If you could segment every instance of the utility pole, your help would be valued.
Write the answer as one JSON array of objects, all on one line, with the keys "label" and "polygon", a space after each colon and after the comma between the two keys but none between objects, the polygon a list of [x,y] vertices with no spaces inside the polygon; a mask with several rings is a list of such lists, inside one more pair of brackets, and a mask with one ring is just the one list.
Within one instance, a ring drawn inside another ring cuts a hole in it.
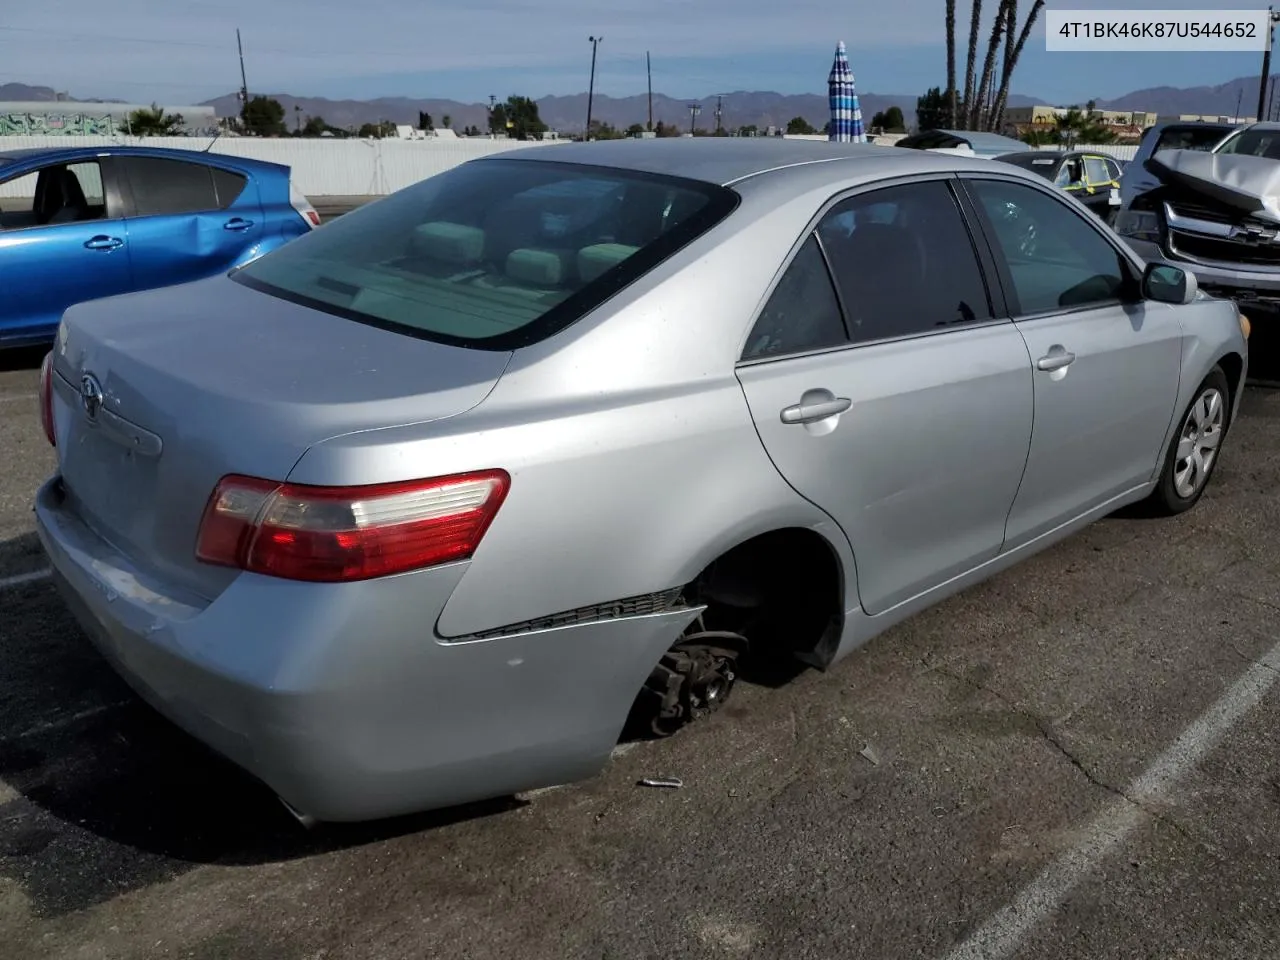
[{"label": "utility pole", "polygon": [[648,84],[648,131],[653,131],[653,112],[652,89],[652,79],[650,54],[646,50],[646,64]]},{"label": "utility pole", "polygon": [[1237,102],[1237,106],[1233,116],[1233,121],[1238,123],[1239,121],[1241,107],[1243,94],[1243,89],[1242,87],[1238,94]]},{"label": "utility pole", "polygon": [[1261,121],[1265,115],[1267,87],[1270,71],[1270,65],[1275,25],[1278,17],[1273,8],[1268,6],[1268,33],[1264,50],[1258,96],[1258,110],[1255,119]]},{"label": "utility pole", "polygon": [[701,110],[700,104],[689,104],[690,118],[690,135],[694,135],[695,129],[694,123],[696,117],[700,114]]},{"label": "utility pole", "polygon": [[722,110],[722,96],[717,94],[717,103],[715,112],[716,124],[716,131],[717,135],[720,134],[722,128],[721,124]]},{"label": "utility pole", "polygon": [[245,131],[248,132],[247,113],[247,106],[249,101],[248,94],[243,53],[240,31],[238,27],[236,31],[240,70],[242,78],[242,84],[239,96],[242,103],[241,117]]},{"label": "utility pole", "polygon": [[592,45],[592,55],[588,99],[586,126],[583,137],[584,142],[589,140],[591,128],[594,86],[594,77],[596,65],[597,47],[603,37],[589,36],[589,41]]},{"label": "utility pole", "polygon": [[489,133],[490,137],[496,137],[496,132],[494,128],[494,113],[496,102],[496,95],[489,95],[488,121]]}]

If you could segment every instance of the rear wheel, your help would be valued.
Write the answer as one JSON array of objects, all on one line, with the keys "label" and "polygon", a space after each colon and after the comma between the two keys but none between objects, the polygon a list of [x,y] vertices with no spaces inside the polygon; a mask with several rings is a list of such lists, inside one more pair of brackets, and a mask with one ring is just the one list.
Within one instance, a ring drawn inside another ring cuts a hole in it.
[{"label": "rear wheel", "polygon": [[1166,515],[1174,515],[1191,508],[1201,497],[1218,462],[1221,443],[1228,425],[1230,396],[1229,385],[1225,374],[1220,367],[1215,367],[1197,389],[1195,396],[1185,413],[1167,451],[1158,483],[1149,500],[1151,507]]}]

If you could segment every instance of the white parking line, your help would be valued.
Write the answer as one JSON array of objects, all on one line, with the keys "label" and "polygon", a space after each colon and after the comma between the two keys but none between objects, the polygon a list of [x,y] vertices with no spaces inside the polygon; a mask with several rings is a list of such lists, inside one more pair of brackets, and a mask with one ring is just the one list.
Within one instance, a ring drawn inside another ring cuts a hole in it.
[{"label": "white parking line", "polygon": [[0,578],[0,589],[21,585],[27,583],[38,581],[49,577],[53,571],[47,568],[45,569],[8,577]]},{"label": "white parking line", "polygon": [[1118,798],[1085,830],[1083,841],[1048,865],[1012,902],[994,915],[969,938],[947,956],[947,960],[1002,960],[1015,952],[1033,927],[1062,906],[1072,889],[1148,817],[1143,807],[1168,798],[1179,779],[1186,775],[1239,719],[1258,704],[1280,677],[1280,643],[1258,660],[1125,791],[1125,798]]},{"label": "white parking line", "polygon": [[28,394],[4,396],[0,396],[0,403],[24,401],[27,402],[33,402],[37,399],[38,395],[34,394]]}]

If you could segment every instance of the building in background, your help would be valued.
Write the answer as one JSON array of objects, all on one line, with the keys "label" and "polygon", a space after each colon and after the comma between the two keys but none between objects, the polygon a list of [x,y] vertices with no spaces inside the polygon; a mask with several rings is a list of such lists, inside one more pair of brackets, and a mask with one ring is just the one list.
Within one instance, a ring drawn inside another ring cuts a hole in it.
[{"label": "building in background", "polygon": [[[1025,107],[1010,107],[1005,110],[1004,119],[1009,136],[1019,136],[1031,132],[1047,132],[1057,129],[1059,120],[1067,116],[1072,107],[1037,105]],[[1122,111],[1095,109],[1090,115],[1091,122],[1104,127],[1116,135],[1116,139],[1137,141],[1145,130],[1156,124],[1158,117],[1153,111]],[[1086,108],[1077,105],[1073,108],[1083,113]]]},{"label": "building in background", "polygon": [[[114,136],[121,132],[131,114],[139,110],[150,110],[152,105],[65,101],[0,102],[0,136]],[[163,106],[164,113],[182,115],[184,122],[184,132],[191,136],[213,136],[220,126],[213,106]]]}]

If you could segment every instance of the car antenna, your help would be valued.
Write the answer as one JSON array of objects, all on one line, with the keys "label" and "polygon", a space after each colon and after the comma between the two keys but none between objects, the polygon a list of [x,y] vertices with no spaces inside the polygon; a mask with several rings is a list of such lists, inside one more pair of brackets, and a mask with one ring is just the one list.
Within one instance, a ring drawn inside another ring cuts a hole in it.
[{"label": "car antenna", "polygon": [[219,138],[222,132],[222,128],[220,126],[209,143],[201,152],[208,153]]}]

